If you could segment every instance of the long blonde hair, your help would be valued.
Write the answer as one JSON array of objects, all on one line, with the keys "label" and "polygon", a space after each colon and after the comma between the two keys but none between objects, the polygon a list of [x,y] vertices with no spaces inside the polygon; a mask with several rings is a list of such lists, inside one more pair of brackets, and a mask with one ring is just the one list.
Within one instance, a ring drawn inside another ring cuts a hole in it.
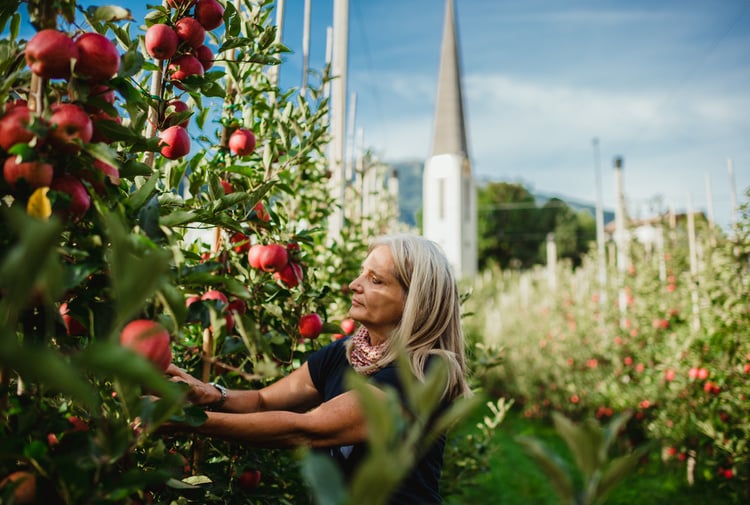
[{"label": "long blonde hair", "polygon": [[[406,300],[401,320],[388,339],[383,354],[373,367],[380,368],[394,361],[400,348],[405,350],[410,358],[412,372],[419,380],[423,380],[426,362],[429,356],[438,355],[448,362],[449,376],[444,397],[451,399],[472,394],[466,379],[466,369],[463,333],[460,320],[460,300],[457,283],[450,264],[439,246],[434,242],[413,234],[401,233],[379,237],[371,242],[367,253],[380,246],[389,246],[395,266],[394,275],[406,292]],[[351,354],[351,339],[347,348],[347,356]]]}]

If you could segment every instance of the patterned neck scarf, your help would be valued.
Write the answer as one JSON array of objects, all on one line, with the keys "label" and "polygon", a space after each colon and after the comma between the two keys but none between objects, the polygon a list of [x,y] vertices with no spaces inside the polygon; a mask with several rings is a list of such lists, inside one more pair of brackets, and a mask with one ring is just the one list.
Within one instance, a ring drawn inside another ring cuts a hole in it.
[{"label": "patterned neck scarf", "polygon": [[370,367],[378,361],[384,352],[386,347],[386,342],[376,345],[371,344],[368,330],[363,325],[356,334],[352,338],[352,344],[350,360],[352,366],[356,372],[366,375],[371,375],[380,369]]}]

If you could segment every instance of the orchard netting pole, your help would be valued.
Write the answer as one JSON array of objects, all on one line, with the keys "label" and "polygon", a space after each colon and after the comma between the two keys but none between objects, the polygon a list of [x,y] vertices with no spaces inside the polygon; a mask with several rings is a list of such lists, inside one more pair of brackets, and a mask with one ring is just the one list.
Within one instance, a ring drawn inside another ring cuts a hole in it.
[{"label": "orchard netting pole", "polygon": [[700,330],[700,313],[698,291],[697,283],[698,265],[696,242],[695,221],[693,212],[692,199],[688,194],[687,224],[688,228],[689,262],[691,283],[690,281],[690,285],[693,321],[692,323],[693,329],[696,333]]},{"label": "orchard netting pole", "polygon": [[734,167],[732,158],[728,158],[727,163],[730,191],[730,203],[731,223],[731,227],[733,231],[737,224],[737,206],[736,185],[734,173]]},{"label": "orchard netting pole", "polygon": [[311,3],[311,0],[304,0],[304,7],[303,35],[302,46],[302,80],[301,84],[300,95],[304,97],[306,93],[307,83],[307,76],[309,68],[310,36]]},{"label": "orchard netting pole", "polygon": [[623,167],[623,161],[621,157],[614,158],[615,178],[615,188],[617,200],[615,221],[616,221],[615,239],[617,251],[617,261],[619,292],[618,303],[621,315],[621,327],[625,322],[625,313],[627,309],[627,298],[624,285],[625,274],[627,270],[629,260],[627,250],[628,242],[626,226],[625,206],[625,202],[622,171]]},{"label": "orchard netting pole", "polygon": [[[275,42],[280,45],[282,40],[283,24],[285,5],[285,0],[277,0],[276,5],[276,29]],[[273,65],[269,70],[269,80],[273,88],[278,87],[280,65]]]},{"label": "orchard netting pole", "polygon": [[599,142],[598,138],[593,138],[594,156],[595,183],[596,195],[596,205],[595,209],[596,229],[597,251],[598,263],[599,303],[603,308],[606,304],[607,294],[606,288],[607,278],[606,261],[603,208],[602,181],[600,163]]},{"label": "orchard netting pole", "polygon": [[332,211],[329,217],[329,240],[336,240],[340,237],[343,226],[343,220],[345,189],[343,167],[345,149],[345,120],[347,87],[348,29],[348,0],[334,0],[333,20],[332,65],[331,75],[330,130],[329,156],[330,178],[329,185],[334,202]]}]

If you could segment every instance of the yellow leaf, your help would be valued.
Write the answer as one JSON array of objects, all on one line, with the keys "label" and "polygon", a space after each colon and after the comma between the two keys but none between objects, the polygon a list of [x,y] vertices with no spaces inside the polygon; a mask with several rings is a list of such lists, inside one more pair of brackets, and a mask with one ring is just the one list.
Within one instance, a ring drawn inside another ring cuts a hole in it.
[{"label": "yellow leaf", "polygon": [[27,212],[29,216],[47,220],[45,219],[49,218],[52,212],[51,202],[47,196],[49,189],[48,187],[42,187],[36,189],[32,194],[27,203]]}]

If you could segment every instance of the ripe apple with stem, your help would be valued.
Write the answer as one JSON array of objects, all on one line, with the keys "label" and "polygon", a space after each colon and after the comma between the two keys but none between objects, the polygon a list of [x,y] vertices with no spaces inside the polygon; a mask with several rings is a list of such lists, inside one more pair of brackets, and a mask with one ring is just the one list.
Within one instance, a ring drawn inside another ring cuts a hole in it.
[{"label": "ripe apple with stem", "polygon": [[129,322],[122,330],[120,336],[120,344],[124,347],[131,349],[145,358],[155,365],[160,371],[165,371],[171,362],[172,358],[170,343],[170,336],[168,332],[162,325],[155,321],[144,319],[140,319]]},{"label": "ripe apple with stem", "polygon": [[190,76],[197,75],[202,76],[204,73],[204,69],[202,63],[194,56],[189,54],[185,54],[172,59],[167,68],[167,74],[174,85],[180,89],[184,89],[181,83],[184,79]]},{"label": "ripe apple with stem", "polygon": [[206,30],[197,19],[189,16],[185,16],[177,21],[174,26],[174,30],[180,42],[184,43],[194,49],[204,45],[206,34]]},{"label": "ripe apple with stem", "polygon": [[85,144],[91,141],[93,134],[93,124],[87,112],[78,105],[69,103],[57,104],[52,106],[52,114],[49,120],[51,128],[49,135],[49,139],[52,145],[64,152],[69,153],[74,153],[80,150],[81,144]]},{"label": "ripe apple with stem", "polygon": [[41,77],[51,79],[66,79],[71,76],[71,61],[78,58],[78,48],[73,40],[66,34],[55,29],[43,29],[36,33],[27,44],[25,51],[25,59],[32,72]]},{"label": "ripe apple with stem", "polygon": [[64,174],[54,178],[50,186],[51,190],[68,195],[70,200],[66,206],[59,207],[55,205],[57,211],[65,218],[71,218],[76,221],[85,215],[91,204],[91,198],[83,184],[74,176],[68,174]]},{"label": "ripe apple with stem", "polygon": [[31,189],[50,186],[53,179],[53,174],[54,170],[52,165],[40,160],[36,160],[24,162],[19,162],[18,156],[11,156],[5,160],[3,167],[3,176],[8,185],[15,189],[19,180],[23,178]]},{"label": "ripe apple with stem", "polygon": [[245,156],[250,154],[255,150],[256,140],[254,133],[250,130],[246,128],[239,128],[230,135],[228,146],[232,153],[238,156]]},{"label": "ripe apple with stem", "polygon": [[181,158],[189,153],[190,149],[190,139],[186,129],[180,126],[172,126],[160,132],[159,136],[161,143],[160,153],[168,159],[173,160]]},{"label": "ripe apple with stem", "polygon": [[269,244],[264,246],[260,252],[259,263],[262,270],[268,272],[275,272],[280,270],[288,264],[288,252],[284,246],[277,244]]},{"label": "ripe apple with stem", "polygon": [[119,72],[121,58],[116,46],[112,41],[103,35],[95,32],[88,32],[77,37],[74,41],[78,49],[78,58],[75,64],[74,69],[76,74],[85,80],[93,82],[102,82],[110,79]]},{"label": "ripe apple with stem", "polygon": [[150,56],[156,59],[165,60],[172,58],[176,53],[179,43],[179,39],[174,29],[169,25],[162,23],[158,23],[149,27],[146,32],[144,41],[146,49]]},{"label": "ripe apple with stem", "polygon": [[28,128],[31,121],[31,114],[29,108],[24,104],[12,106],[0,119],[0,147],[7,151],[14,145],[20,143],[28,143],[33,139],[34,135]]},{"label": "ripe apple with stem", "polygon": [[213,30],[221,26],[223,22],[224,8],[217,0],[197,0],[195,5],[194,16],[207,31]]},{"label": "ripe apple with stem", "polygon": [[323,324],[321,317],[316,313],[313,312],[302,316],[299,321],[298,327],[301,338],[313,339],[317,338],[322,332]]}]

